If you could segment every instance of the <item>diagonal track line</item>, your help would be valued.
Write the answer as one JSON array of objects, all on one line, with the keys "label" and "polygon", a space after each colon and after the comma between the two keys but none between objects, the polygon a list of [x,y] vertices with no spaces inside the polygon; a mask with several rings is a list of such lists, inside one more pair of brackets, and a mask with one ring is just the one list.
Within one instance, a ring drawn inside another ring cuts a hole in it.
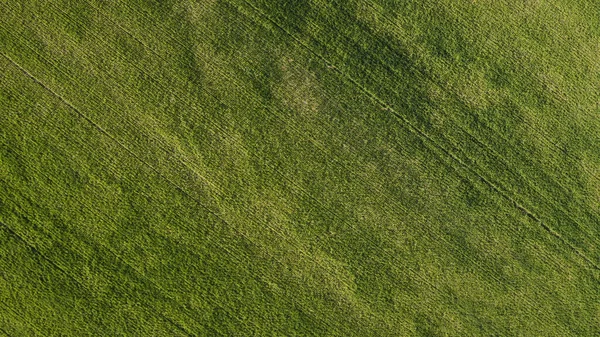
[{"label": "diagonal track line", "polygon": [[[176,184],[165,176],[157,169],[145,161],[125,145],[108,132],[76,107],[74,105],[59,94],[47,86],[32,74],[3,52],[0,51],[0,55],[6,58],[24,73],[28,77],[34,81],[78,114],[82,118],[84,119],[106,136],[116,143],[130,155],[138,160],[180,191],[183,191],[182,187]],[[211,210],[209,210],[214,215],[218,215]]]},{"label": "diagonal track line", "polygon": [[[164,295],[181,307],[182,307],[179,303],[174,301],[170,296],[166,295],[168,292],[163,289],[158,283],[154,282],[151,278],[145,277],[141,271],[121,257],[121,256],[109,247],[97,242],[90,243],[88,240],[86,244],[95,244],[105,249],[126,266],[130,268],[142,278],[146,279],[147,281]],[[214,306],[222,309],[228,313],[232,319],[238,320],[241,324],[245,324],[241,320],[230,311],[229,311],[217,301],[213,300],[209,300]],[[236,259],[239,263],[243,265],[248,262],[231,252],[228,248],[222,247],[229,255]],[[184,244],[182,249],[188,252],[198,259],[202,258],[195,251],[190,249]],[[118,228],[118,224],[105,212],[101,212],[103,217],[106,221],[111,222]],[[41,131],[55,140],[59,140],[57,137],[48,133]],[[185,196],[188,197],[201,206],[203,206],[199,201],[195,200],[186,194]],[[250,238],[238,232],[241,235],[251,242],[254,243]],[[164,316],[166,320],[175,322],[170,317]],[[86,240],[79,237],[75,237],[79,240],[86,241]],[[219,221],[224,222],[222,218],[215,218]],[[183,313],[190,318],[193,319],[188,313]],[[147,198],[151,198],[151,197],[143,193]],[[13,204],[17,207],[19,205]],[[62,134],[66,136],[68,135]]]},{"label": "diagonal track line", "polygon": [[[122,29],[129,35],[145,47],[150,50],[156,54],[157,53],[142,42],[142,41],[135,36],[133,34],[122,27],[118,26]],[[305,46],[309,51],[310,49],[310,52],[314,54],[314,52],[309,48]],[[333,69],[338,69],[335,67],[333,67]],[[433,79],[429,79],[432,81],[433,81]],[[468,167],[466,164],[464,165]],[[323,150],[322,147],[321,150]],[[453,159],[455,158],[453,157],[452,157]],[[476,138],[475,140],[477,140]],[[483,145],[485,145],[484,143]]]},{"label": "diagonal track line", "polygon": [[222,220],[221,218],[220,220]]},{"label": "diagonal track line", "polygon": [[[3,52],[0,50],[0,55],[1,55],[8,60],[28,77],[69,107],[97,129],[115,142],[124,149],[132,156],[147,166],[157,174],[179,190],[183,192],[182,188],[175,184],[155,168],[144,161],[100,126],[79,110],[67,100],[47,86],[28,71]],[[0,222],[1,224],[28,246],[35,252],[41,256],[79,285],[83,287],[84,286],[72,276],[59,266],[39,252],[35,247],[30,244],[9,227],[5,224]],[[161,313],[159,313],[164,319],[170,322],[180,330],[189,336],[194,336],[180,325]]]},{"label": "diagonal track line", "polygon": [[[380,105],[404,123],[407,128],[419,136],[438,150],[450,157],[459,164],[470,172],[503,197],[513,204],[513,206],[521,211],[525,214],[533,221],[540,224],[545,230],[561,242],[567,246],[596,270],[600,270],[600,265],[597,264],[578,248],[545,223],[536,215],[518,202],[497,186],[496,184],[479,173],[473,168],[437,142],[424,132],[415,126],[408,120],[375,94],[365,87],[361,85],[358,81],[338,68],[334,66],[332,69],[340,74],[354,85],[368,97]],[[314,55],[322,60],[329,65],[334,65],[320,54],[309,47],[302,41],[283,27],[273,19],[261,11],[258,7],[246,0],[242,0],[260,15],[277,27]]]},{"label": "diagonal track line", "polygon": [[[438,79],[419,68],[412,65],[411,69],[417,72],[426,79],[435,85],[443,91],[448,93],[460,104],[465,105],[462,99],[454,92],[446,87]],[[499,159],[503,159],[505,158],[483,141],[479,139],[466,129],[463,128],[463,131],[467,137],[471,139],[480,147],[493,154]],[[558,145],[550,141],[545,134],[536,129],[528,122],[522,119],[521,120],[522,122],[534,129],[541,140],[548,144],[549,143],[557,148],[563,150]],[[576,220],[566,211],[562,205],[557,205],[562,213],[582,229],[586,227]],[[534,185],[530,187],[535,190],[539,195],[551,205],[555,205],[555,203],[549,200],[547,196],[540,192],[538,188]],[[385,18],[388,23],[398,28],[403,29],[394,20],[390,20],[386,15],[380,14]],[[499,133],[488,124],[483,124],[486,128],[494,133]],[[397,73],[395,69],[391,68],[382,61],[382,65],[391,71]],[[426,54],[428,53],[418,46],[411,45],[422,53]],[[524,175],[518,168],[514,173],[524,176]],[[510,142],[501,134],[498,136],[508,143]],[[569,157],[573,160],[577,161],[579,158],[570,155]],[[388,43],[386,45],[395,52],[395,48]],[[555,182],[564,189],[568,189],[563,186],[560,181]],[[592,174],[593,179],[600,180],[598,176]],[[522,202],[519,202],[513,195],[512,199],[522,205]],[[510,191],[503,190],[508,196]],[[368,2],[371,7],[375,9],[374,5]],[[454,146],[455,150],[460,151],[460,149]],[[583,170],[590,172],[584,167]],[[534,211],[528,210],[532,213],[536,213]],[[502,189],[501,185],[497,188]],[[451,141],[448,141],[453,145]],[[466,159],[471,159],[467,157]]]},{"label": "diagonal track line", "polygon": [[[29,72],[2,52],[0,52],[0,55],[2,55],[11,62],[28,77],[38,84],[57,98],[98,130],[125,150],[132,157],[153,171],[158,176],[184,195],[188,197],[208,212],[230,228],[234,228],[231,224],[220,215],[207,206],[198,199],[191,195],[184,189],[163,174],[157,169],[138,156],[121,142],[79,110],[75,106],[51,89]],[[161,313],[161,316],[166,320],[173,323],[181,330],[189,336],[193,335],[192,333],[186,330],[179,324],[175,323],[172,319]],[[231,316],[235,319],[240,320],[235,316]]]},{"label": "diagonal track line", "polygon": [[[419,68],[412,65],[411,69],[417,72],[422,76],[435,85],[441,90],[450,94],[459,104],[466,105],[459,95],[452,90],[448,89],[441,81]],[[507,166],[509,166],[503,156],[483,141],[479,139],[466,129],[463,128],[464,133],[482,148],[489,152],[494,154],[496,157],[504,160]],[[564,152],[564,148],[553,142],[549,138],[546,134],[531,125],[531,123],[521,117],[519,120],[530,127],[543,142],[552,146]],[[581,158],[566,151],[568,157],[582,167],[584,171],[591,175],[592,178],[600,181],[600,177],[592,173],[585,167],[581,166]],[[484,123],[484,127],[497,135],[508,144],[510,143],[505,136],[501,134],[487,123]],[[584,227],[568,213],[562,205],[558,205],[564,215],[566,216],[581,228]],[[402,27],[385,15],[380,13],[381,16],[385,18],[388,23],[402,31]],[[534,184],[532,188],[551,205],[555,204],[546,197]],[[419,50],[423,55],[428,53],[420,46],[412,43],[411,47]],[[555,182],[564,189],[567,190],[559,180]],[[518,169],[514,172],[523,176],[525,175]],[[365,1],[375,10],[375,6],[369,1]],[[395,51],[395,48],[388,43],[386,43],[390,49]],[[396,70],[388,67],[385,63],[381,63],[392,71],[396,72]],[[499,48],[493,41],[489,42]],[[448,62],[444,63],[449,66]],[[468,27],[470,25],[464,24]],[[527,70],[530,74],[532,72]]]},{"label": "diagonal track line", "polygon": [[[9,56],[2,54],[29,78],[30,78],[47,90],[62,101],[62,102],[75,111],[82,117],[89,122],[100,131],[114,141],[121,147],[125,149],[133,157],[149,168],[168,183],[176,188],[180,192],[188,197],[204,208],[222,222],[232,228],[232,225],[218,214],[210,209],[199,200],[190,194],[184,189],[166,177],[158,170],[148,163],[143,160],[138,156],[137,156],[123,144],[108,132],[84,114],[79,111],[74,105],[49,88],[32,74],[14,61]],[[308,253],[304,252],[305,256]],[[234,315],[233,317],[237,319]]]}]

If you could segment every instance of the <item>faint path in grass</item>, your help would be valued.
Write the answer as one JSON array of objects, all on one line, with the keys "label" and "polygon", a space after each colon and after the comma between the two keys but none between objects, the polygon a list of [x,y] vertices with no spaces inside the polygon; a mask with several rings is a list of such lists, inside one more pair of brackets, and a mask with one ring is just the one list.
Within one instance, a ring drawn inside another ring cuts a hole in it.
[{"label": "faint path in grass", "polygon": [[[112,135],[82,112],[66,99],[54,91],[17,63],[4,53],[0,51],[0,54],[6,58],[18,68],[27,76],[53,95],[74,111],[81,117],[91,124],[102,133],[116,143],[132,156],[160,176],[177,189],[184,192],[182,187],[176,184],[165,176],[157,169],[145,161],[136,154]],[[215,215],[218,215],[208,208],[207,210]]]},{"label": "faint path in grass", "polygon": [[[327,211],[336,217],[331,211],[327,209],[323,203],[315,197],[306,191],[296,183],[287,177],[277,170],[275,168],[271,167],[274,171],[287,181],[302,194],[306,195],[308,197],[318,204],[319,206]],[[128,30],[115,22],[118,27],[122,29],[134,39],[139,42],[147,48],[152,52],[158,57],[164,60],[157,52],[150,48],[138,38],[134,35]],[[328,152],[322,147],[315,143],[315,146],[324,152]],[[429,283],[431,287],[437,288],[433,284]],[[346,168],[344,169],[350,170],[348,167],[342,164]],[[315,140],[309,137],[312,142],[315,142]],[[277,116],[278,115],[270,111],[273,115]],[[265,109],[270,110],[269,108],[265,106]],[[438,236],[437,239],[444,239]],[[175,39],[175,35],[171,37]]]},{"label": "faint path in grass", "polygon": [[515,200],[505,192],[498,187],[495,183],[486,178],[451,152],[445,148],[421,130],[413,125],[412,123],[375,94],[365,87],[352,77],[342,71],[323,56],[312,49],[273,19],[261,11],[258,7],[246,0],[242,1],[252,8],[261,16],[262,16],[288,35],[300,45],[308,50],[317,57],[323,60],[326,64],[331,65],[333,70],[339,73],[350,81],[354,85],[360,89],[364,94],[392,113],[407,126],[407,128],[434,146],[439,151],[447,155],[469,171],[503,197],[508,200],[518,209],[526,214],[529,218],[538,223],[549,233],[567,246],[596,270],[600,270],[600,265],[597,264],[579,249],[574,245],[565,239],[557,232],[542,221],[539,217]]},{"label": "faint path in grass", "polygon": [[[0,51],[0,54],[7,59],[27,76],[65,104],[102,133],[104,134],[124,149],[132,156],[149,168],[166,181],[182,193],[187,194],[181,187],[173,182],[152,166],[140,158],[127,147],[96,123],[84,114],[67,100],[47,86],[28,71],[13,60],[3,52]],[[29,246],[33,251],[41,256],[55,267],[61,271],[79,285],[83,287],[76,279],[59,266],[41,254],[36,248],[31,245],[4,223],[0,223],[14,235],[18,237],[23,242]],[[176,322],[160,313],[161,316],[166,320],[170,322],[189,336],[194,336],[189,331]],[[213,211],[205,207],[207,211],[218,217]]]},{"label": "faint path in grass", "polygon": [[[559,144],[554,142],[544,130],[540,130],[533,126],[531,122],[522,116],[515,114],[514,117],[524,124],[544,143],[558,150],[569,158],[593,179],[600,181],[600,176],[592,172],[582,163],[583,158],[572,153]],[[413,70],[445,92],[467,109],[468,103],[464,101],[457,92],[448,87],[439,79],[437,79],[429,73],[413,65],[409,65]],[[480,139],[466,128],[462,128],[465,134],[482,148],[489,152],[494,154],[499,160],[504,160],[506,167],[510,166],[508,160],[487,143]],[[583,225],[571,216],[562,204],[548,200],[548,197],[540,191],[536,184],[532,184],[532,188],[543,198],[550,204],[562,210],[564,215],[580,228],[584,229]],[[495,129],[487,123],[482,124],[486,129],[495,134],[507,143],[512,145],[505,135]],[[403,27],[383,13],[379,14],[386,20],[388,24],[396,28],[403,33]],[[415,43],[410,43],[411,48],[417,49],[420,54],[427,55],[429,52],[419,44]],[[444,59],[439,59],[447,68],[451,67],[450,61]],[[370,6],[374,10],[378,10],[372,1],[362,1]],[[464,27],[471,27],[473,23],[458,19],[462,22]],[[502,48],[492,39],[487,42],[494,46],[498,49]],[[514,172],[524,177],[527,175],[517,168]],[[528,68],[524,68],[525,72],[534,77],[533,71]],[[569,189],[562,185],[560,181],[555,182],[565,190]],[[517,67],[517,62],[510,58],[511,64]],[[460,150],[456,145],[452,144],[456,150]],[[520,202],[513,197],[521,206],[524,202]],[[402,36],[406,40],[408,40],[406,36]],[[596,215],[600,214],[594,210]],[[464,156],[469,159],[466,153]],[[500,185],[496,187],[502,189]],[[507,195],[509,191],[504,191]],[[528,210],[532,213],[536,212]],[[519,152],[517,147],[516,151]]]},{"label": "faint path in grass", "polygon": [[[0,52],[3,56],[28,77],[63,103],[99,131],[117,144],[126,151],[126,153],[152,170],[158,176],[181,193],[193,201],[230,228],[236,228],[219,214],[212,210],[197,198],[192,195],[186,190],[168,178],[157,169],[142,159],[121,142],[99,125],[84,114],[70,102],[48,87],[31,73],[10,58],[2,52]],[[171,323],[188,335],[194,335],[192,333],[169,317],[161,314],[163,318]],[[225,308],[221,309],[227,311],[233,319],[240,320],[239,318]],[[310,257],[310,254],[302,249],[298,249],[305,257]],[[153,281],[149,280],[155,287],[165,293],[167,293]],[[122,261],[124,263],[140,274],[137,270],[126,262]],[[252,242],[252,240],[242,233],[238,233],[245,237]],[[276,233],[279,232],[274,228],[267,226]],[[110,250],[109,251],[119,259],[122,259]],[[213,303],[215,306],[220,307],[219,303]],[[331,326],[326,320],[323,323]],[[71,276],[72,279],[77,282],[78,281]],[[278,233],[282,236],[284,234]]]},{"label": "faint path in grass", "polygon": [[[121,142],[119,141],[107,131],[84,114],[70,102],[48,87],[31,73],[15,62],[8,56],[2,53],[4,57],[8,60],[28,77],[38,84],[73,110],[102,133],[116,143],[121,147],[126,150],[128,154],[149,168],[160,177],[166,181],[180,192],[188,197],[196,203],[206,209],[210,213],[231,228],[235,228],[219,214],[212,210],[195,197],[193,196],[186,190],[166,177],[157,169],[142,159]],[[301,249],[299,249],[305,256],[309,257],[310,254]],[[277,230],[269,226],[275,233]],[[237,316],[232,315],[233,318],[237,319]],[[220,305],[215,302],[216,307]]]}]

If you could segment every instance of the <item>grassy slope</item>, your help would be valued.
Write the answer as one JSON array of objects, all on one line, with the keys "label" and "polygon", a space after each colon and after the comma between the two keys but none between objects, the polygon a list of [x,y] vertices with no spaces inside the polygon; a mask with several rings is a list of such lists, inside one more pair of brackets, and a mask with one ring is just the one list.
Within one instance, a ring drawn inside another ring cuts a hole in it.
[{"label": "grassy slope", "polygon": [[0,331],[10,336],[87,335],[191,336],[196,335],[372,335],[459,336],[480,335],[591,336],[599,333],[598,202],[600,187],[599,123],[596,116],[598,97],[598,8],[586,3],[532,1],[522,5],[492,1],[326,1],[69,1],[0,1],[0,114]]}]

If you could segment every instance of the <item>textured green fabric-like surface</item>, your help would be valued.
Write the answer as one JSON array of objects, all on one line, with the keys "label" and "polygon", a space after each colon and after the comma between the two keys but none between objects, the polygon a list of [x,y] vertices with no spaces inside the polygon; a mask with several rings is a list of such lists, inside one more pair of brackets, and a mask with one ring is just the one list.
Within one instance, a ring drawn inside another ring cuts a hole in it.
[{"label": "textured green fabric-like surface", "polygon": [[595,336],[600,335],[600,114],[599,7],[593,1],[343,0],[22,1],[0,0],[0,334],[11,336]]}]

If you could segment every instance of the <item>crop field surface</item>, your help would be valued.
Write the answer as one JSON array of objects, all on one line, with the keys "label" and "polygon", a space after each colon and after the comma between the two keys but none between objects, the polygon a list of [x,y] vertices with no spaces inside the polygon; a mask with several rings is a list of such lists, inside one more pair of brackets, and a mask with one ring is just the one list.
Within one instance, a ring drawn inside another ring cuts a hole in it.
[{"label": "crop field surface", "polygon": [[577,0],[492,1],[488,0],[0,0],[0,336],[578,336],[600,336],[600,2]]}]

